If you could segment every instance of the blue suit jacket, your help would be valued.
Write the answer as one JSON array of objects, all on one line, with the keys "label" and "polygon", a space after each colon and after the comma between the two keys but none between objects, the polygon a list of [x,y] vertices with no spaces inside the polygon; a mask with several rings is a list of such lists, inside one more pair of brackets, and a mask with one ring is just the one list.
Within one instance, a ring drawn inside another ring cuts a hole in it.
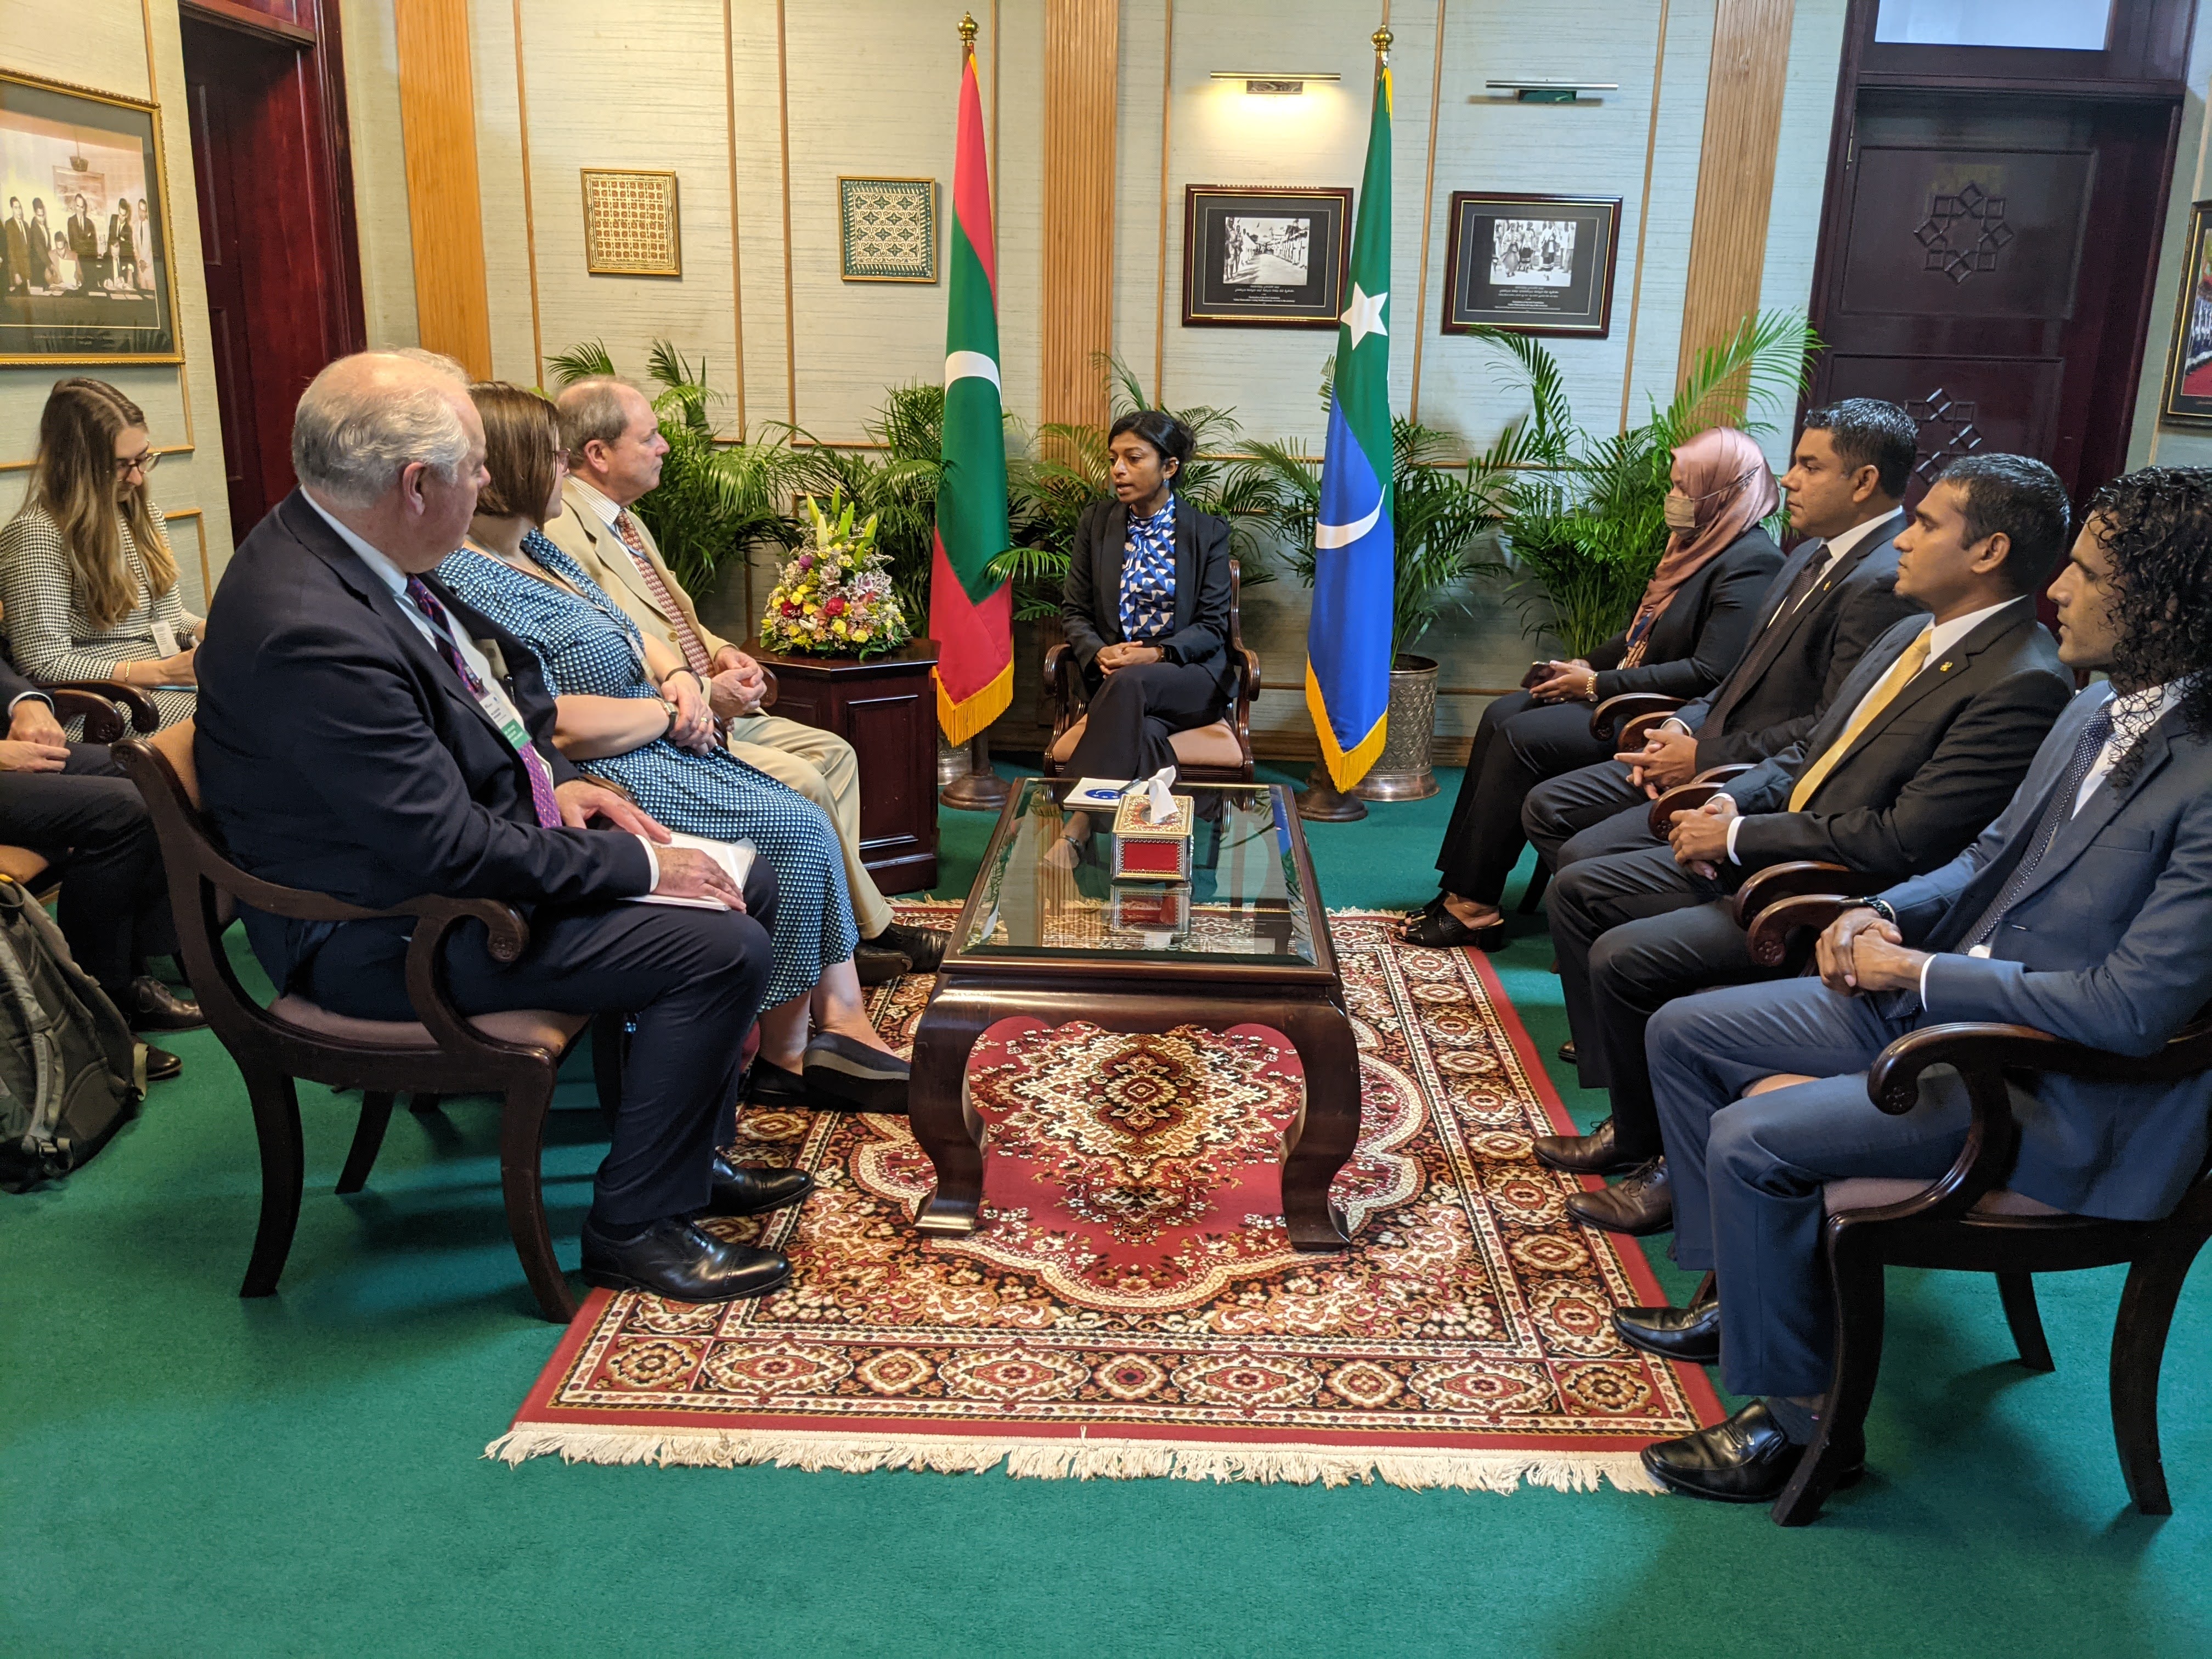
[{"label": "blue suit jacket", "polygon": [[[1963,936],[2012,878],[2047,802],[2067,769],[2082,726],[2112,695],[2101,684],[2078,695],[2057,721],[2005,813],[1950,864],[1887,890],[1909,945],[1942,953],[1927,971],[1928,1005],[1919,1022],[1989,1021],[2026,1024],[2082,1044],[2139,1055],[2154,1052],[2212,998],[2212,743],[2187,736],[2172,711],[2148,733],[2136,775],[2117,790],[2108,776],[2058,833],[1982,959],[1962,954]],[[2118,1085],[2051,1073],[2035,1084],[2036,1105],[2021,1110],[2021,1146],[2012,1187],[2065,1210],[2121,1219],[2152,1218],[2168,1212],[2196,1176],[2206,1156],[2212,1075],[2168,1084]]]},{"label": "blue suit jacket", "polygon": [[[252,874],[373,908],[421,895],[566,902],[640,894],[650,887],[650,861],[633,836],[538,826],[523,763],[442,657],[404,616],[389,591],[295,489],[248,535],[228,568],[210,610],[207,640],[196,660],[199,686],[196,753],[204,805],[237,864]],[[550,743],[555,708],[527,647],[441,587],[428,576],[458,629],[482,644],[558,782],[577,775]],[[290,923],[250,910],[244,918],[258,957],[283,987],[337,927],[385,924]]]}]

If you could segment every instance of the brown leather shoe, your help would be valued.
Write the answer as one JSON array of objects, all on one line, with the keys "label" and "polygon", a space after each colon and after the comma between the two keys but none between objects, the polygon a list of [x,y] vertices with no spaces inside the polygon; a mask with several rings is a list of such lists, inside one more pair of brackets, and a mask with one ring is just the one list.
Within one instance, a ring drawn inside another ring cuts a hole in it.
[{"label": "brown leather shoe", "polygon": [[1577,1220],[1595,1228],[1638,1237],[1666,1231],[1673,1226],[1671,1181],[1663,1156],[1638,1166],[1617,1184],[1600,1190],[1573,1194],[1566,1200],[1565,1208]]},{"label": "brown leather shoe", "polygon": [[1630,1170],[1647,1160],[1620,1152],[1613,1121],[1609,1115],[1586,1135],[1565,1135],[1539,1137],[1531,1143],[1534,1157],[1547,1167],[1571,1173],[1606,1175]]}]

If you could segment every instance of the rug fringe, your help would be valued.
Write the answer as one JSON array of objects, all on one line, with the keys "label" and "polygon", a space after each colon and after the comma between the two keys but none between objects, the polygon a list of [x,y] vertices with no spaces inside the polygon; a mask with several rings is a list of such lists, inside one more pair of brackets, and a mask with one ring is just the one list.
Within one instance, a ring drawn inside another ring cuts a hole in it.
[{"label": "rug fringe", "polygon": [[982,1474],[1002,1464],[1008,1476],[1036,1479],[1173,1479],[1337,1486],[1379,1480],[1404,1489],[1449,1488],[1510,1494],[1524,1482],[1560,1491],[1595,1491],[1607,1480],[1620,1492],[1660,1492],[1634,1452],[1565,1454],[1532,1449],[1371,1452],[1339,1447],[1218,1445],[1098,1439],[1039,1441],[920,1436],[866,1437],[804,1433],[763,1434],[724,1431],[605,1430],[535,1425],[514,1428],[487,1445],[483,1455],[515,1466],[537,1456],[557,1455],[568,1462],[731,1468],[753,1464],[854,1473],[887,1469]]}]

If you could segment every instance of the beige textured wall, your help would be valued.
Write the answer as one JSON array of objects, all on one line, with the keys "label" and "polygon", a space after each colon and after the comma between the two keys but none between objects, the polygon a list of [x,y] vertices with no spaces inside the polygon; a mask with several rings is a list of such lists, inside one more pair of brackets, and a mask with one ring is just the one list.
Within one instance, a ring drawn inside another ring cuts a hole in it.
[{"label": "beige textured wall", "polygon": [[0,369],[0,518],[12,514],[21,499],[47,391],[55,380],[90,374],[117,386],[146,410],[154,443],[166,451],[191,443],[189,451],[166,453],[153,481],[154,497],[168,515],[188,608],[201,609],[204,601],[204,569],[217,577],[231,548],[219,418],[208,362],[210,344],[177,10],[174,6],[141,5],[126,0],[84,0],[70,9],[68,27],[54,27],[55,12],[47,0],[0,0],[0,59],[13,69],[118,95],[157,101],[168,184],[169,236],[184,362],[183,365],[35,365]]},{"label": "beige textured wall", "polygon": [[[525,227],[513,0],[472,0],[472,41],[495,364],[506,378],[537,380],[529,292],[535,260],[538,332],[548,354],[597,337],[634,375],[656,336],[705,356],[738,429],[741,314],[744,426],[792,419],[824,441],[857,441],[886,386],[941,373],[945,286],[845,283],[838,277],[836,179],[840,173],[934,176],[948,216],[960,14],[975,10],[988,126],[995,120],[1003,371],[1008,410],[1031,422],[1038,399],[1043,7],[1035,0],[732,0],[726,76],[720,0],[663,0],[646,12],[617,15],[572,0],[533,0],[521,9],[532,225]],[[1662,0],[1447,0],[1434,190],[1425,198],[1437,9],[1416,0],[1395,7],[1394,381],[1406,406],[1417,342],[1423,356],[1421,416],[1480,447],[1516,411],[1483,347],[1438,333],[1448,201],[1455,188],[1616,194],[1625,198],[1611,337],[1553,343],[1581,417],[1601,428],[1672,392],[1715,0],[1670,0],[1649,200],[1644,185]],[[1167,402],[1232,405],[1248,434],[1318,443],[1324,421],[1315,395],[1331,334],[1183,328],[1179,322],[1185,184],[1358,184],[1367,129],[1374,9],[1267,0],[1175,0],[1164,295],[1160,285],[1162,71],[1169,47],[1168,0],[1122,0],[1115,249],[1116,350],[1150,386],[1158,356]],[[404,340],[413,328],[388,10],[364,2],[349,13],[347,41],[372,339]],[[1801,307],[1808,299],[1844,0],[1798,0],[1762,302]],[[680,280],[592,276],[584,271],[579,171],[584,166],[673,168],[680,177],[684,274]],[[1287,580],[1250,594],[1247,629],[1267,662],[1260,728],[1303,731],[1304,592]],[[1530,650],[1513,618],[1492,604],[1441,624],[1428,644],[1459,687],[1510,684]],[[1560,75],[1621,84],[1577,107],[1522,106],[1486,94],[1484,79]],[[1208,73],[1246,66],[1339,70],[1343,83],[1286,100],[1251,99]],[[1447,735],[1469,731],[1481,697],[1446,697],[1439,722]],[[1425,299],[1417,309],[1424,216],[1431,224]],[[786,245],[782,173],[787,126],[792,219]],[[732,97],[738,161],[733,204],[728,153]],[[1636,240],[1648,216],[1643,278],[1637,283]],[[742,281],[731,270],[734,220]]]}]

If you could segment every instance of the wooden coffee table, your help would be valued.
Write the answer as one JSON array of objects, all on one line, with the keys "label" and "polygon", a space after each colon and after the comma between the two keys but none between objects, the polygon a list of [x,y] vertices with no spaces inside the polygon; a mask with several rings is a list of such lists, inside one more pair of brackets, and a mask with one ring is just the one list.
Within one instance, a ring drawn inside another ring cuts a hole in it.
[{"label": "wooden coffee table", "polygon": [[1082,1019],[1123,1034],[1157,1033],[1188,1024],[1218,1030],[1251,1022],[1281,1032],[1297,1050],[1304,1076],[1304,1105],[1285,1134],[1282,1188],[1289,1239],[1300,1250],[1338,1250],[1350,1241],[1328,1188],[1355,1147],[1361,1119],[1356,1042],[1310,855],[1289,790],[1276,785],[1177,785],[1194,799],[1199,818],[1183,929],[1160,925],[1160,884],[1112,882],[1112,842],[1100,815],[1073,870],[1059,868],[1045,857],[1067,826],[1060,805],[1072,781],[1028,779],[1017,787],[1003,810],[918,1027],[912,1055],[910,1127],[935,1168],[936,1185],[915,1218],[921,1232],[964,1236],[980,1226],[985,1130],[966,1093],[969,1051],[988,1025],[1011,1016],[1029,1016],[1052,1026]]}]

